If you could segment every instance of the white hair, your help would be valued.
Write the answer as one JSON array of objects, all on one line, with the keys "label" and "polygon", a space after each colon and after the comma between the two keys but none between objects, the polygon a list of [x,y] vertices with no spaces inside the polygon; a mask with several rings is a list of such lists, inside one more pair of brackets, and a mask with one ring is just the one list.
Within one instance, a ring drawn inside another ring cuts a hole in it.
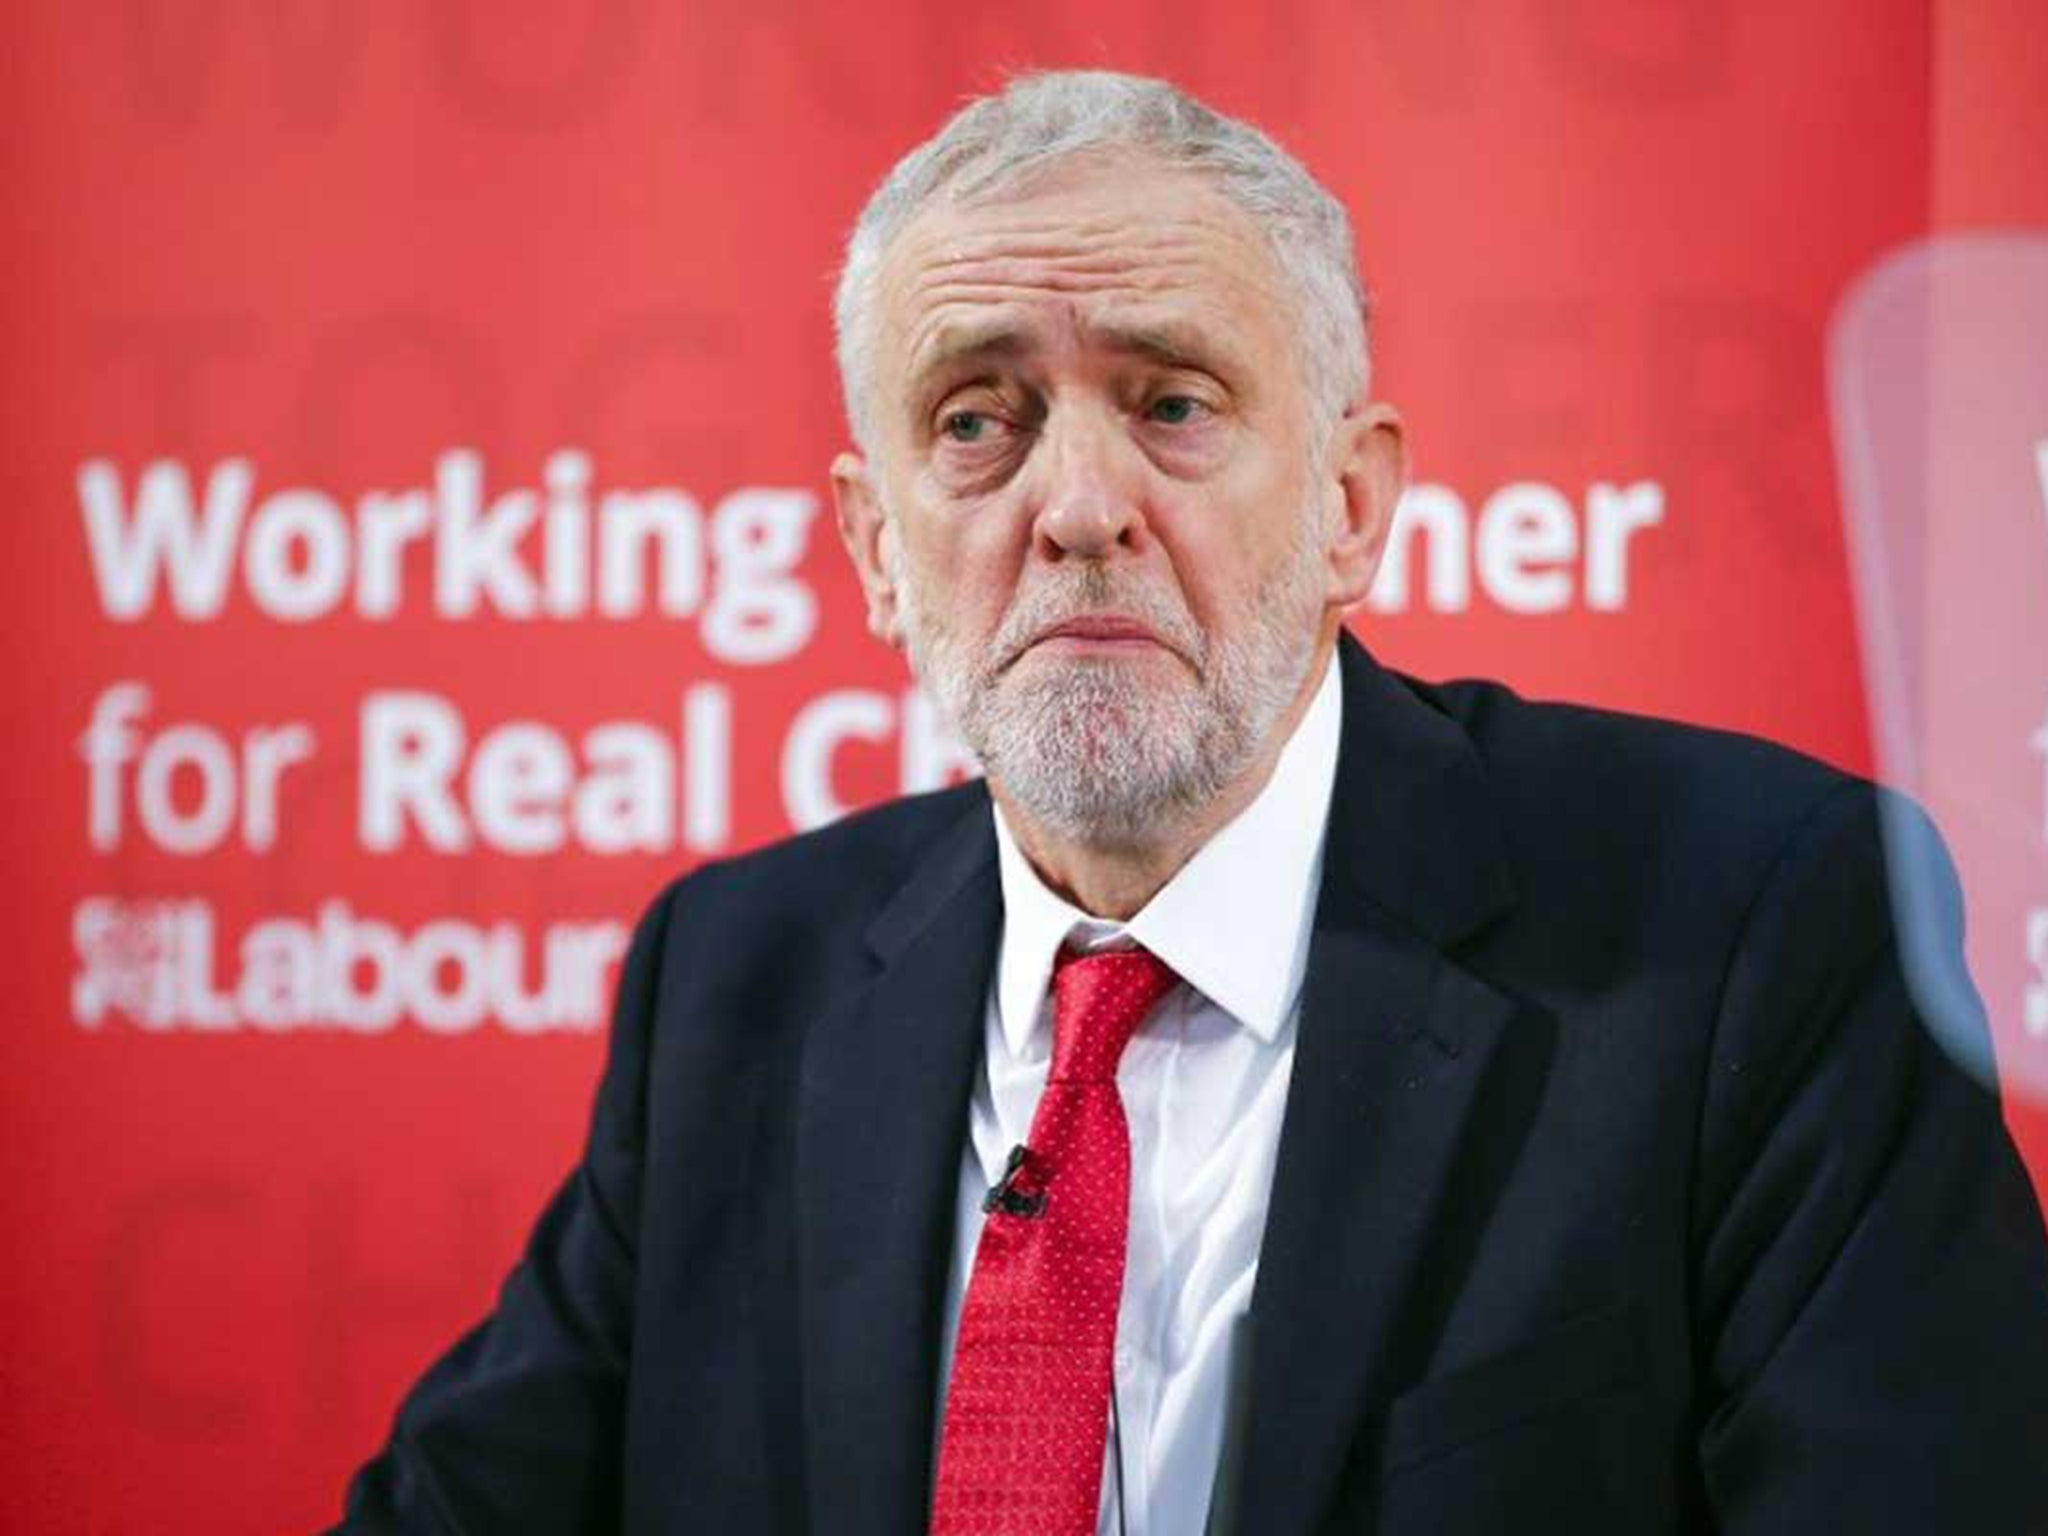
[{"label": "white hair", "polygon": [[1260,229],[1296,301],[1302,377],[1322,429],[1364,395],[1368,383],[1367,296],[1358,274],[1350,221],[1343,207],[1301,164],[1256,127],[1217,113],[1166,81],[1106,71],[1062,71],[1018,75],[998,94],[976,98],[892,168],[865,206],[849,237],[835,297],[837,355],[850,427],[862,449],[875,451],[868,400],[874,344],[874,290],[877,271],[898,234],[937,196],[963,204],[1006,190],[1076,154],[1122,151],[1204,175]]}]

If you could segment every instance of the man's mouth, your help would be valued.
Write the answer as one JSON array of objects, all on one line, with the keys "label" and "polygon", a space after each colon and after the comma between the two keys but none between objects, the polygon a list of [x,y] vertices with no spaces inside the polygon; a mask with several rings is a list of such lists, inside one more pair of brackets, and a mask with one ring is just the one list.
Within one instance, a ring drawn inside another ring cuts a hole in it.
[{"label": "man's mouth", "polygon": [[1126,654],[1148,649],[1172,650],[1157,632],[1140,620],[1120,615],[1081,615],[1061,621],[1039,632],[1026,649],[1049,646],[1063,651],[1106,654]]}]

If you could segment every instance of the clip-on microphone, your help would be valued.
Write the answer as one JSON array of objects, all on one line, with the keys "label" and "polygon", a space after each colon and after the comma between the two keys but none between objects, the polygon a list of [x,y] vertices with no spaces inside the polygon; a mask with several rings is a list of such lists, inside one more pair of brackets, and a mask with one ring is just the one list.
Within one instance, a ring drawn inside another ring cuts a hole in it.
[{"label": "clip-on microphone", "polygon": [[1047,1192],[1043,1187],[1020,1187],[1020,1178],[1029,1171],[1033,1155],[1025,1144],[1019,1143],[1009,1153],[1004,1171],[999,1180],[988,1189],[981,1206],[984,1215],[999,1213],[1028,1219],[1040,1216],[1046,1204]]}]

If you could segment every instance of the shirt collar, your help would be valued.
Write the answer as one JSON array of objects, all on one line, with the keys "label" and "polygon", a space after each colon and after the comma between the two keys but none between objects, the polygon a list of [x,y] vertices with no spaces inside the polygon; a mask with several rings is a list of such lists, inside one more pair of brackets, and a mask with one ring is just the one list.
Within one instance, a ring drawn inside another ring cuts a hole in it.
[{"label": "shirt collar", "polygon": [[1126,925],[1093,918],[1047,888],[1018,847],[998,806],[994,814],[1005,919],[997,974],[997,1006],[1005,1039],[1013,1055],[1023,1055],[1037,1025],[1055,957],[1070,935],[1086,949],[1127,939],[1143,946],[1214,1003],[1270,1044],[1290,1013],[1303,979],[1341,732],[1342,695],[1333,654],[1303,718],[1283,748],[1268,782],[1245,810],[1212,837]]}]

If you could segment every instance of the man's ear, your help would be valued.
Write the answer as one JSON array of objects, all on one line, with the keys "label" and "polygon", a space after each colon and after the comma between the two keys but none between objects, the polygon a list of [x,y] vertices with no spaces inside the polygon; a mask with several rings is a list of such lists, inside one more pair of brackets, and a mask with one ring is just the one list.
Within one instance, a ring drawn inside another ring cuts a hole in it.
[{"label": "man's ear", "polygon": [[902,644],[900,615],[890,561],[884,541],[895,536],[886,519],[870,466],[859,454],[849,451],[840,453],[832,463],[830,473],[839,532],[859,578],[865,596],[869,631],[889,646],[898,647]]},{"label": "man's ear", "polygon": [[1356,606],[1366,598],[1383,554],[1395,512],[1408,480],[1408,453],[1402,419],[1393,407],[1382,402],[1369,402],[1347,411],[1334,427],[1330,444],[1332,477],[1324,483],[1333,526],[1327,553],[1328,576],[1327,601],[1340,612]]}]

